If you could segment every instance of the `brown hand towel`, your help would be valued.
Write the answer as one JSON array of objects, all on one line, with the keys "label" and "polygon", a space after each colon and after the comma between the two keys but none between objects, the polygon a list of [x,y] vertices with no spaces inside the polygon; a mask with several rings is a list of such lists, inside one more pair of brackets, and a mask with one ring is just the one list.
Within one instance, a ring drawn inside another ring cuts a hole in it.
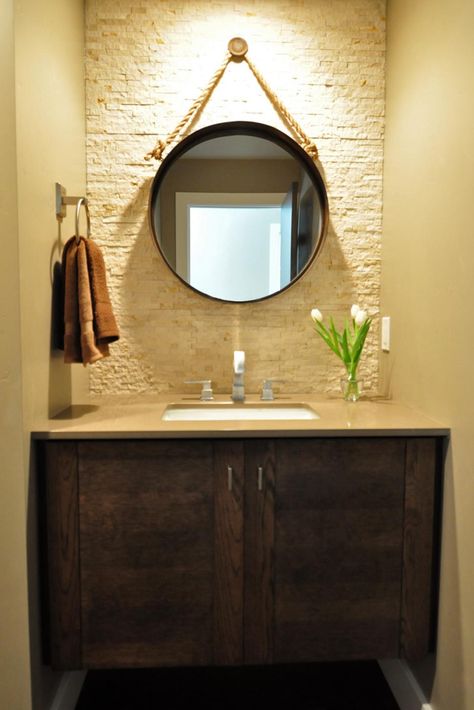
[{"label": "brown hand towel", "polygon": [[77,279],[77,251],[76,238],[72,237],[64,247],[62,257],[63,288],[64,292],[64,363],[75,363],[82,362],[80,335],[79,312],[78,286]]},{"label": "brown hand towel", "polygon": [[94,332],[92,288],[91,280],[89,275],[85,241],[82,237],[77,248],[77,267],[79,310],[79,317],[81,337],[81,347],[82,361],[84,365],[91,364],[101,359],[105,356],[109,355],[109,351],[107,343],[103,343],[99,345]]},{"label": "brown hand towel", "polygon": [[98,345],[112,343],[119,339],[119,332],[115,318],[113,313],[106,282],[106,269],[102,253],[99,247],[90,239],[84,241],[87,255],[87,262],[90,279],[94,322],[94,329]]},{"label": "brown hand towel", "polygon": [[72,237],[65,245],[62,258],[64,289],[64,362],[90,364],[109,355],[108,343],[119,339],[119,333],[112,309],[107,289],[104,260],[99,248],[88,239],[80,238],[79,244],[76,243],[76,237]]}]

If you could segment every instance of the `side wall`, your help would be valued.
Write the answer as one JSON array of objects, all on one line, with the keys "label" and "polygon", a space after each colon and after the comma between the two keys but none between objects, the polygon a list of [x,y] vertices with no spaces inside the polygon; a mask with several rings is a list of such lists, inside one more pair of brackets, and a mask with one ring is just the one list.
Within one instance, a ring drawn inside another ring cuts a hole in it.
[{"label": "side wall", "polygon": [[70,195],[83,195],[86,189],[85,144],[84,39],[84,8],[82,0],[63,3],[58,0],[16,0],[15,35],[19,241],[20,261],[23,410],[24,441],[26,476],[26,506],[32,706],[35,710],[48,709],[62,676],[42,665],[39,592],[38,584],[39,572],[37,529],[37,484],[29,437],[35,419],[53,415],[71,402],[73,391],[73,367],[63,365],[62,352],[52,348],[53,275],[55,263],[60,259],[63,244],[74,232],[74,208],[69,207],[66,218],[60,226],[55,217],[54,185],[56,181],[62,183]]},{"label": "side wall", "polygon": [[47,417],[70,402],[72,389],[71,367],[63,366],[60,355],[51,350],[52,272],[64,239],[72,233],[73,220],[69,217],[59,234],[55,214],[54,181],[63,182],[70,194],[85,193],[85,128],[83,52],[84,40],[84,12],[82,0],[63,2],[59,0],[5,0],[0,9],[0,80],[4,104],[0,119],[0,216],[3,231],[0,288],[0,455],[1,459],[0,494],[0,551],[1,555],[0,598],[0,707],[13,710],[48,709],[61,677],[42,665],[38,581],[36,498],[36,479],[30,453],[30,432],[37,417]]},{"label": "side wall", "polygon": [[473,424],[474,376],[472,371],[474,282],[473,278],[474,246],[472,219],[472,199],[474,191],[474,93],[472,89],[474,6],[471,0],[418,0],[390,0],[387,27],[387,90],[384,189],[384,229],[382,281],[382,313],[392,315],[393,348],[384,365],[393,395],[450,424],[453,432],[447,463],[445,486],[438,651],[431,704],[437,710],[471,710],[474,706],[474,570],[473,477],[474,447]]},{"label": "side wall", "polygon": [[60,226],[55,217],[54,187],[56,181],[63,184],[69,195],[85,195],[84,19],[83,1],[62,2],[58,0],[17,0],[15,22],[16,48],[16,81],[18,180],[23,353],[26,363],[23,378],[26,414],[32,417],[52,415],[70,403],[72,387],[71,367],[64,367],[61,352],[52,350],[52,281],[55,262],[60,261],[62,245],[74,232],[74,207],[68,207],[66,218]]},{"label": "side wall", "polygon": [[22,427],[20,302],[16,167],[14,45],[14,0],[4,0],[0,5],[0,93],[2,97],[2,110],[0,114],[0,222],[2,230],[2,251],[0,262],[0,457],[1,464],[0,487],[0,707],[27,710],[30,706],[30,693],[26,562],[24,457]]}]

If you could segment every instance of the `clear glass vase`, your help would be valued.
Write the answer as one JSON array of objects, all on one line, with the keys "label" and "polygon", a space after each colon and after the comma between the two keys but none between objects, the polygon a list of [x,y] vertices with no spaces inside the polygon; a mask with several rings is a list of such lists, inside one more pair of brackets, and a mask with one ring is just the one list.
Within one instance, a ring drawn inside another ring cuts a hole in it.
[{"label": "clear glass vase", "polygon": [[352,376],[347,376],[341,379],[341,390],[343,394],[344,400],[350,402],[354,402],[358,401],[361,395],[363,387],[362,381]]}]

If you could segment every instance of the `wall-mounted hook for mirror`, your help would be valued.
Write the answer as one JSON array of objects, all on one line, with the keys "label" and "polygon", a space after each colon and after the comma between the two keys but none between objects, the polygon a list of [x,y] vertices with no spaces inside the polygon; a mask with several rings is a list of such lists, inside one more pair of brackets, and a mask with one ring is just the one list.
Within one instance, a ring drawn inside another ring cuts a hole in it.
[{"label": "wall-mounted hook for mirror", "polygon": [[80,239],[79,222],[81,206],[84,206],[87,220],[87,238],[90,238],[90,216],[87,198],[80,196],[66,196],[66,189],[59,183],[55,183],[55,208],[57,220],[61,222],[66,217],[67,205],[76,205],[75,216],[75,231],[76,241],[78,244]]},{"label": "wall-mounted hook for mirror", "polygon": [[242,61],[244,57],[248,50],[248,45],[245,39],[238,37],[234,37],[229,41],[228,46],[228,50],[235,62],[236,61]]}]

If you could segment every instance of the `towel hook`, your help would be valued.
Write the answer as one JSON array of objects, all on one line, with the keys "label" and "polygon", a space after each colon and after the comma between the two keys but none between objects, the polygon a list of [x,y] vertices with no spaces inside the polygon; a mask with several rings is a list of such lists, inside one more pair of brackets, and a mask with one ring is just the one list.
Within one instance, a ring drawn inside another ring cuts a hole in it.
[{"label": "towel hook", "polygon": [[80,197],[77,202],[76,206],[75,217],[75,228],[76,244],[80,244],[80,235],[79,224],[80,210],[82,205],[84,206],[86,214],[87,224],[87,238],[90,239],[90,216],[87,199],[83,197]]},{"label": "towel hook", "polygon": [[66,189],[59,183],[55,183],[55,190],[56,216],[59,222],[66,216],[66,211],[67,205],[76,205],[75,220],[75,230],[76,244],[80,243],[79,220],[81,206],[84,206],[86,212],[87,224],[87,238],[90,238],[90,216],[88,204],[88,200],[84,197],[72,196],[66,196]]}]

